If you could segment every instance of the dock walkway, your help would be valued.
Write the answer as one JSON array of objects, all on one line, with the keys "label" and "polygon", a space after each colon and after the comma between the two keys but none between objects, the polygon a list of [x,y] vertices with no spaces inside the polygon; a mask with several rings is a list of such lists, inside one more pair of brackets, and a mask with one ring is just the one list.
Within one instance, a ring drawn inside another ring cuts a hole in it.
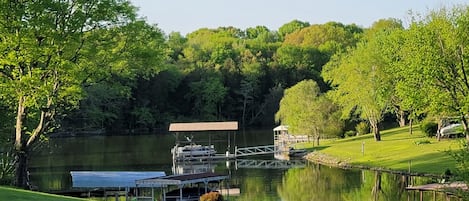
[{"label": "dock walkway", "polygon": [[[410,192],[410,191],[419,192],[420,201],[424,200],[423,192],[433,192],[433,200],[436,201],[437,197],[436,193],[439,192],[439,193],[443,193],[442,196],[444,196],[445,200],[451,200],[451,197],[456,197],[456,200],[462,200],[455,194],[458,190],[462,190],[467,191],[468,187],[466,183],[462,182],[454,182],[450,183],[435,183],[417,186],[410,186],[405,188]],[[410,194],[408,194],[408,200],[410,200]]]}]

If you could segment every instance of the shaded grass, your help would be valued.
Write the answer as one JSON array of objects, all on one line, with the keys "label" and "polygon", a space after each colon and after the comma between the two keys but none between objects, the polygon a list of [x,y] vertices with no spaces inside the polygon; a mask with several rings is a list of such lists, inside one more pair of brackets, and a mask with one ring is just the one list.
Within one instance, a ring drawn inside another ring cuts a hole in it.
[{"label": "shaded grass", "polygon": [[34,200],[41,201],[90,201],[86,199],[75,198],[49,194],[24,190],[17,189],[8,187],[4,187],[0,186],[0,200],[3,201],[36,201]]},{"label": "shaded grass", "polygon": [[[447,153],[452,150],[460,150],[460,139],[445,139],[438,141],[434,138],[425,137],[416,126],[413,132],[413,136],[409,134],[409,127],[404,127],[381,131],[382,141],[376,142],[372,134],[336,140],[325,140],[321,142],[321,146],[313,148],[315,150],[338,159],[352,165],[361,165],[373,167],[380,167],[400,171],[408,171],[421,173],[442,174],[448,169],[454,173],[456,165],[455,160]],[[362,144],[364,148],[364,153],[362,153]]]}]

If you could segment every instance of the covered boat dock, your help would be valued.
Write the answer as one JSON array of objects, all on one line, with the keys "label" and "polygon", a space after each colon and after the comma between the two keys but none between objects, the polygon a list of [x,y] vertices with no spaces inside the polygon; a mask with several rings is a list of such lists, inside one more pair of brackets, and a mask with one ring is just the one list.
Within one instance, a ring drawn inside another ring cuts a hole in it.
[{"label": "covered boat dock", "polygon": [[[217,183],[220,185],[221,181],[223,181],[229,178],[229,176],[221,174],[208,172],[204,173],[176,175],[143,179],[135,181],[137,188],[152,188],[152,195],[148,199],[156,200],[154,192],[154,188],[163,188],[162,199],[163,201],[172,200],[198,200],[201,195],[202,195],[213,190],[209,188],[209,183]],[[187,194],[183,191],[194,185],[198,185],[197,189],[202,189],[202,192],[198,192],[195,194]],[[179,191],[179,195],[167,195],[170,186],[176,186]],[[200,187],[199,184],[203,184],[203,187]],[[229,191],[228,194],[229,197]]]},{"label": "covered boat dock", "polygon": [[[214,155],[205,155],[201,156],[189,155],[190,156],[183,155],[179,156],[174,150],[173,157],[173,161],[198,160],[232,159],[235,156],[229,152],[234,153],[233,147],[231,143],[236,141],[236,132],[238,129],[238,121],[228,121],[226,122],[204,122],[182,123],[171,123],[169,127],[169,132],[175,133],[176,141],[174,149],[175,150],[182,144],[187,144],[194,143],[197,141],[192,142],[191,138],[189,142],[179,141],[179,133],[192,133],[211,132],[218,131],[216,132],[224,131],[228,132],[227,137],[227,143],[226,152],[222,153],[217,153]],[[212,144],[209,133],[209,138],[208,145],[204,146],[209,146]],[[231,140],[231,133],[235,133],[233,135],[234,140]]]},{"label": "covered boat dock", "polygon": [[74,188],[74,193],[86,193],[90,198],[90,192],[99,190],[103,192],[103,196],[107,200],[108,196],[112,197],[116,197],[117,201],[119,196],[125,196],[126,200],[130,200],[130,196],[132,195],[131,189],[135,189],[136,186],[135,181],[141,179],[155,177],[161,177],[166,176],[165,172],[161,171],[71,171],[72,185],[73,190]]}]

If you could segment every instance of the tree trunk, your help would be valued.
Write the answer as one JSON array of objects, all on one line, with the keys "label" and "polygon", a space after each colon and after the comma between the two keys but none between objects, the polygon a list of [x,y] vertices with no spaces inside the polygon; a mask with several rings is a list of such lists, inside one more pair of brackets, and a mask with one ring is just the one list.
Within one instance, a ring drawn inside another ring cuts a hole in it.
[{"label": "tree trunk", "polygon": [[463,131],[465,135],[467,143],[468,141],[469,143],[469,135],[468,128],[468,124],[467,120],[463,114],[462,116],[462,120],[461,118],[464,131],[463,129]]},{"label": "tree trunk", "polygon": [[375,180],[374,185],[372,189],[372,193],[373,201],[375,201],[379,200],[379,194],[381,190],[381,180],[382,182],[381,172],[377,171],[376,173],[375,171]]},{"label": "tree trunk", "polygon": [[316,136],[317,146],[321,145],[320,144],[320,137],[318,136]]},{"label": "tree trunk", "polygon": [[24,107],[25,97],[21,96],[18,100],[17,116],[16,120],[15,131],[16,134],[14,150],[15,156],[15,178],[14,185],[23,188],[27,188],[28,184],[27,167],[27,159],[28,161],[27,152],[27,145],[25,140],[23,140],[23,124],[25,116],[25,105]]},{"label": "tree trunk", "polygon": [[436,136],[437,134],[437,141],[440,141],[441,139],[441,135],[440,131],[442,127],[442,121],[440,118],[438,121],[437,131]]},{"label": "tree trunk", "polygon": [[411,119],[413,118],[409,119],[409,130],[411,136],[413,133],[413,119]]},{"label": "tree trunk", "polygon": [[403,110],[399,110],[397,113],[399,114],[396,114],[398,118],[398,122],[400,127],[404,127],[406,124],[405,112]]},{"label": "tree trunk", "polygon": [[376,141],[381,141],[380,130],[379,131],[379,126],[377,122],[372,121],[371,125],[375,140]]},{"label": "tree trunk", "polygon": [[15,178],[14,185],[21,188],[28,189],[29,185],[28,168],[28,151],[25,149],[21,150],[16,150],[15,156],[16,162]]}]

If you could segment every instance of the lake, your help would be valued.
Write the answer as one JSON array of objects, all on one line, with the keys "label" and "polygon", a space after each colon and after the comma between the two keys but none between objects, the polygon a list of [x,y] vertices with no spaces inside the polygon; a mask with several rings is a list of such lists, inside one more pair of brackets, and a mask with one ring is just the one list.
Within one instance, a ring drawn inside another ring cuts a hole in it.
[{"label": "lake", "polygon": [[[418,196],[414,192],[406,192],[405,187],[411,184],[415,185],[424,184],[437,181],[435,179],[420,177],[409,177],[365,170],[333,168],[304,161],[287,161],[289,166],[276,166],[275,168],[258,165],[274,161],[274,157],[270,155],[244,158],[244,160],[232,161],[188,163],[173,165],[170,150],[175,144],[175,136],[170,134],[152,135],[86,136],[80,137],[52,138],[39,149],[30,161],[30,176],[32,183],[42,191],[51,192],[67,190],[72,188],[70,171],[163,171],[168,175],[178,172],[211,171],[232,175],[229,181],[231,187],[240,188],[241,194],[229,200],[290,201],[300,201],[381,200],[397,201],[402,200],[418,200]],[[191,135],[195,141],[211,142],[222,154],[227,148],[227,141],[236,142],[236,146],[241,147],[273,144],[273,135],[272,130],[256,130],[229,134],[223,133],[200,134],[196,133]],[[432,193],[425,193],[426,199],[434,198]],[[437,196],[437,200],[444,200],[442,196]]]}]

